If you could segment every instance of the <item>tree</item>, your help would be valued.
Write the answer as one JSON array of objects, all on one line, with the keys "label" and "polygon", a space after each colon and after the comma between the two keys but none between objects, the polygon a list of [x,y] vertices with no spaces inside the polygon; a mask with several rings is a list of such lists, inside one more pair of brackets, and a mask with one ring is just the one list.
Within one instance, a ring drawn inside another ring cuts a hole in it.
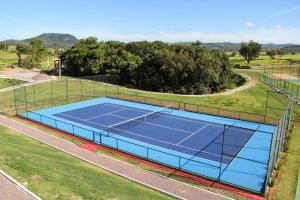
[{"label": "tree", "polygon": [[253,59],[254,59],[258,58],[260,54],[261,48],[261,44],[258,43],[251,40],[249,43],[242,42],[241,45],[239,52],[244,58],[247,62],[248,65]]},{"label": "tree", "polygon": [[285,55],[286,52],[282,49],[277,49],[277,53],[280,57],[281,56]]},{"label": "tree", "polygon": [[26,54],[28,50],[28,47],[26,45],[22,44],[17,44],[16,47],[16,53],[18,57],[18,67],[22,67],[23,66],[22,55]]},{"label": "tree", "polygon": [[26,52],[27,52],[26,56],[24,60],[24,66],[28,68],[32,68],[37,67],[35,68],[40,68],[41,66],[42,59],[45,54],[47,49],[42,44],[42,40],[37,38],[33,38],[30,42],[29,46],[27,48]]},{"label": "tree", "polygon": [[231,52],[230,57],[234,57],[238,54],[237,53],[236,51],[232,51],[232,54]]},{"label": "tree", "polygon": [[270,57],[270,59],[274,59],[275,55],[277,54],[277,50],[275,49],[270,49],[266,51],[266,55]]}]

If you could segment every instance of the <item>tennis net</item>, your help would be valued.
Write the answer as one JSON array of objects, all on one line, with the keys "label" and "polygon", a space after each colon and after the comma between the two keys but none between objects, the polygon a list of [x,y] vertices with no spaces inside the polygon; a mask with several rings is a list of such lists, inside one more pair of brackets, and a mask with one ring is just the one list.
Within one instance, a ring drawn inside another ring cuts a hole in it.
[{"label": "tennis net", "polygon": [[151,112],[144,115],[140,116],[130,119],[120,122],[113,124],[109,126],[108,125],[107,132],[110,134],[112,130],[123,125],[128,124],[144,122],[145,123],[149,121],[150,119],[150,117],[152,117],[151,119],[156,116],[156,117],[160,115],[160,113],[168,113],[172,112],[172,108],[171,110],[172,105],[169,105],[156,111]]}]

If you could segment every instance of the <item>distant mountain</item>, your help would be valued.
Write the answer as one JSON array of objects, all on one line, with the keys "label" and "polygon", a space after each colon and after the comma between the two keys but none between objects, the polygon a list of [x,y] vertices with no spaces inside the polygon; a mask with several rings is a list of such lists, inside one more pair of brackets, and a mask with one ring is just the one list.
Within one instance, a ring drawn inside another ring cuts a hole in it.
[{"label": "distant mountain", "polygon": [[[237,43],[225,42],[221,43],[222,42],[218,43],[203,43],[201,44],[207,48],[211,49],[215,49],[223,51],[238,51],[240,48],[241,43]],[[265,50],[271,49],[274,48],[284,48],[287,46],[291,47],[295,46],[299,46],[300,45],[288,44],[276,44],[269,43],[265,44],[262,44],[262,49]],[[178,42],[172,44],[186,45],[190,45],[194,43],[195,42]]]},{"label": "distant mountain", "polygon": [[291,53],[300,53],[300,45],[288,45],[290,46],[286,46],[282,48],[284,50]]},{"label": "distant mountain", "polygon": [[[75,36],[69,34],[51,33],[45,33],[35,37],[34,38],[38,38],[39,38],[43,40],[43,44],[48,47],[51,48],[69,48],[79,41]],[[18,40],[11,40],[1,41],[3,42],[7,42],[8,44],[15,45],[19,43],[25,44],[29,44],[32,39],[34,39],[32,38],[28,38],[30,39]]]}]

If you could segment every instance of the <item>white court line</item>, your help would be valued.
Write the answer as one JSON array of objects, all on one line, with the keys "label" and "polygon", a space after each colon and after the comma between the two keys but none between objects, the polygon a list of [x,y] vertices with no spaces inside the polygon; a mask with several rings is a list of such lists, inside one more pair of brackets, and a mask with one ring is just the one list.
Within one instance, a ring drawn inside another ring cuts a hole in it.
[{"label": "white court line", "polygon": [[194,132],[194,133],[187,137],[177,143],[177,145],[188,139],[194,135],[198,133],[208,126],[210,125],[208,124],[205,125],[205,126]]},{"label": "white court line", "polygon": [[114,111],[99,115],[93,117],[87,118],[84,120],[88,120],[96,118],[101,117],[105,115],[115,113],[120,111],[127,110],[127,108],[122,108],[124,109],[121,109]]},{"label": "white court line", "polygon": [[[148,122],[147,122],[136,120],[137,121],[141,123],[149,124],[155,126],[163,128],[165,128],[173,130],[187,133],[192,134],[193,132],[183,130],[174,128],[167,126],[163,126],[161,125]],[[131,119],[129,118],[128,118],[116,115],[110,114],[109,115],[120,118],[125,119]]]},{"label": "white court line", "polygon": [[86,122],[91,123],[97,125],[103,126],[108,128],[108,126],[100,123],[98,123],[91,121],[87,121],[83,119],[69,115],[68,114],[58,113],[58,114],[66,116],[74,119]]},{"label": "white court line", "polygon": [[[145,136],[139,134],[133,133],[119,129],[115,128],[113,128],[122,132],[123,132],[133,135],[135,135],[146,138],[156,141],[164,143],[175,146],[179,146],[179,147],[191,150],[196,151],[196,153],[200,152],[213,155],[217,157],[221,157],[219,156],[221,155],[213,153],[199,150],[200,149],[196,149],[192,148],[179,145],[168,142],[167,142],[153,138]],[[83,120],[79,118],[75,117],[65,114],[60,113],[60,114],[76,119],[91,123],[98,125],[100,125],[106,127],[108,126],[100,123],[96,123],[88,121]],[[230,157],[226,157],[229,158],[230,160]],[[222,156],[225,157],[227,156]]]}]

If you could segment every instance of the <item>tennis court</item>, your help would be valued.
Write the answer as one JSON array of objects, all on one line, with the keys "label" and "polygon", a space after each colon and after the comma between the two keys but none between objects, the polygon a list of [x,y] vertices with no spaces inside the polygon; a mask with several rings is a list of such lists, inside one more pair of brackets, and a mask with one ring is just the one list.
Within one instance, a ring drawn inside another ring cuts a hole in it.
[{"label": "tennis court", "polygon": [[26,113],[22,114],[27,118],[81,137],[119,150],[185,171],[259,193],[264,189],[272,137],[275,126],[227,118],[172,109],[172,105],[161,107],[109,98],[99,98]]}]

